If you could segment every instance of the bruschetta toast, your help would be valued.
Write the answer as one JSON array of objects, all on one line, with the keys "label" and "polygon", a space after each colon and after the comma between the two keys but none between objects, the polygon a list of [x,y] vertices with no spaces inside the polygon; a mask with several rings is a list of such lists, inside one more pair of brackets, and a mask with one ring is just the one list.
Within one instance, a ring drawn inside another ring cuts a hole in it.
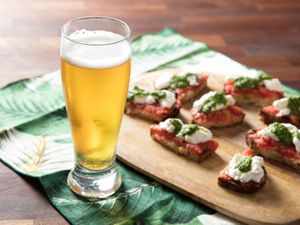
[{"label": "bruschetta toast", "polygon": [[235,99],[230,95],[225,95],[221,92],[211,91],[202,96],[202,97],[194,102],[192,112],[192,122],[198,125],[208,127],[206,128],[213,127],[222,127],[231,126],[240,123],[244,120],[245,114],[241,108],[235,105]]},{"label": "bruschetta toast", "polygon": [[259,107],[264,106],[272,104],[274,100],[282,98],[284,94],[280,81],[277,79],[273,79],[270,75],[266,74],[261,74],[253,76],[239,76],[232,78],[227,78],[227,79],[224,85],[224,92],[233,96],[236,100],[238,105],[253,104]]},{"label": "bruschetta toast", "polygon": [[244,193],[250,193],[255,192],[262,188],[266,182],[267,178],[266,171],[264,167],[264,161],[262,157],[258,156],[253,156],[253,152],[251,149],[247,149],[241,154],[235,154],[227,167],[221,171],[218,177],[218,184],[223,187],[236,191]]},{"label": "bruschetta toast", "polygon": [[206,128],[192,124],[183,124],[181,120],[173,118],[169,118],[163,122],[150,126],[150,134],[152,139],[156,141],[170,149],[179,155],[183,155],[188,158],[198,162],[201,162],[207,158],[215,154],[218,147],[218,143],[212,139],[212,133]]},{"label": "bruschetta toast", "polygon": [[300,172],[300,132],[297,127],[293,126],[292,124],[275,122],[261,129],[257,130],[249,130],[246,136],[246,140],[247,144],[250,148],[254,150],[255,154],[260,155],[269,160],[275,162],[283,163],[293,168],[298,172]]},{"label": "bruschetta toast", "polygon": [[154,85],[156,89],[166,89],[175,92],[177,95],[179,100],[183,103],[187,102],[193,99],[198,96],[203,90],[206,86],[208,77],[208,75],[204,73],[200,73],[190,72],[187,70],[181,70],[180,72],[176,73],[170,72],[166,72],[162,73],[158,79],[156,80]]},{"label": "bruschetta toast", "polygon": [[294,125],[299,128],[300,128],[300,96],[289,96],[291,97],[287,97],[280,99],[276,100],[270,105],[263,108],[260,112],[260,118],[264,123],[269,124],[275,122],[286,123],[290,123]]},{"label": "bruschetta toast", "polygon": [[142,118],[152,121],[159,122],[164,120],[170,117],[176,117],[178,114],[181,106],[181,102],[177,99],[175,93],[171,92],[167,90],[159,90],[151,92],[147,91],[136,86],[134,86],[129,92],[125,108],[125,112],[129,115],[133,115]]}]

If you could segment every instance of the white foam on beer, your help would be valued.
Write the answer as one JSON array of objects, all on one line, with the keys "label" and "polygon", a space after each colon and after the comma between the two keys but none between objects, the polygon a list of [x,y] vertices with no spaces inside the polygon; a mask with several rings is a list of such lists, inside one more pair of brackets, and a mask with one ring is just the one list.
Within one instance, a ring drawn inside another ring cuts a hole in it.
[{"label": "white foam on beer", "polygon": [[[62,38],[61,47],[61,57],[70,63],[77,66],[87,68],[93,68],[93,69],[114,67],[122,64],[128,60],[131,54],[131,50],[129,42],[125,40],[123,42],[124,37],[118,34],[102,30],[90,31],[83,29],[75,32],[68,36],[69,39],[65,38]],[[74,41],[70,41],[70,39]],[[84,43],[86,44],[79,44]],[[113,43],[115,44],[108,44]]]}]

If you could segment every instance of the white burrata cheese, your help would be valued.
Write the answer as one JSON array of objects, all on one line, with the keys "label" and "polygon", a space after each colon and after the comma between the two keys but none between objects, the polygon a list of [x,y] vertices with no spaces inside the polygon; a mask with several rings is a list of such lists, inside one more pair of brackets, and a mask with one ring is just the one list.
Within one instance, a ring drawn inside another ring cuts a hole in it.
[{"label": "white burrata cheese", "polygon": [[264,162],[262,157],[258,156],[253,156],[252,159],[251,170],[245,173],[241,172],[238,168],[235,168],[239,161],[240,160],[249,156],[244,156],[240,154],[236,154],[233,158],[229,163],[229,166],[227,167],[226,174],[231,177],[235,180],[238,180],[242,182],[248,182],[252,180],[253,181],[259,183],[265,174],[263,168]]},{"label": "white burrata cheese", "polygon": [[300,130],[295,126],[291,124],[287,123],[283,123],[283,125],[289,129],[289,130],[293,135],[293,143],[295,146],[296,151],[300,153],[300,141],[297,136],[296,134],[300,132]]},{"label": "white burrata cheese", "polygon": [[257,134],[261,135],[262,136],[267,136],[274,140],[278,141],[279,140],[275,134],[270,131],[271,130],[267,128],[269,127],[266,127],[262,129],[258,131],[257,130]]},{"label": "white burrata cheese", "polygon": [[284,98],[276,100],[272,104],[274,108],[278,110],[278,113],[275,115],[279,117],[289,115],[290,113],[290,109],[287,107],[288,103],[288,98]]},{"label": "white burrata cheese", "polygon": [[300,153],[300,138],[299,140],[297,136],[294,136],[293,139],[293,143],[295,146],[296,151],[299,153]]},{"label": "white burrata cheese", "polygon": [[[197,100],[193,103],[193,107],[196,111],[200,111],[205,104],[209,99],[209,98],[213,97],[216,93],[215,91],[210,91],[202,96],[201,98]],[[222,104],[217,104],[215,108],[212,109],[212,111],[217,111],[226,108],[227,106],[234,105],[235,103],[235,99],[230,95],[225,95],[226,101],[227,99],[227,103],[226,105]]]},{"label": "white burrata cheese", "polygon": [[[204,127],[199,127],[201,128],[194,133],[190,135],[182,136],[179,132],[177,136],[181,138],[190,143],[195,144],[203,143],[208,141],[212,139],[212,134],[210,130]],[[188,125],[183,125],[186,126],[190,126]],[[184,128],[183,126],[182,130]]]},{"label": "white burrata cheese", "polygon": [[152,104],[156,102],[156,100],[153,96],[149,95],[145,95],[147,96],[134,96],[133,102],[135,103],[144,104]]},{"label": "white burrata cheese", "polygon": [[193,76],[195,75],[191,76],[188,76],[187,79],[189,83],[190,86],[197,85],[198,83],[198,81],[197,76]]},{"label": "white burrata cheese", "polygon": [[227,101],[227,106],[232,105],[234,105],[236,101],[235,100],[232,95],[225,95],[225,97]]},{"label": "white burrata cheese", "polygon": [[[175,119],[170,119],[170,118],[164,121],[159,123],[159,127],[164,130],[165,130],[170,133],[173,133],[175,130],[175,126],[170,122]],[[181,125],[183,125],[182,121],[180,119],[176,119],[177,121],[181,123]]]},{"label": "white burrata cheese", "polygon": [[164,107],[169,107],[169,108],[173,106],[173,105],[176,101],[176,97],[174,93],[166,90],[163,90],[163,91],[166,95],[167,96],[159,100],[159,104]]},{"label": "white burrata cheese", "polygon": [[284,125],[287,129],[288,127],[288,130],[292,133],[299,131],[297,130],[299,129],[295,126],[291,124],[287,123],[282,123],[282,125]]},{"label": "white burrata cheese", "polygon": [[155,82],[155,84],[154,85],[156,89],[161,89],[168,88],[169,86],[170,81],[174,75],[172,72],[163,72]]},{"label": "white burrata cheese", "polygon": [[214,91],[211,91],[201,96],[201,98],[197,100],[193,103],[193,107],[195,110],[200,111],[201,109],[209,98],[213,97],[215,93]]},{"label": "white burrata cheese", "polygon": [[272,91],[283,92],[283,89],[280,81],[278,80],[280,79],[270,79],[268,80],[264,80],[263,83],[266,87],[268,89]]}]

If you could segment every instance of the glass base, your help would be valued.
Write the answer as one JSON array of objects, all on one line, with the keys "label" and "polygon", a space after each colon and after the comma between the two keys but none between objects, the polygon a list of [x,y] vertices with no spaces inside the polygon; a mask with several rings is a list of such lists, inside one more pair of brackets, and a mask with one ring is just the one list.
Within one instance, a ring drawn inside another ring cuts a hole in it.
[{"label": "glass base", "polygon": [[121,184],[122,180],[120,175],[116,168],[115,164],[111,167],[101,171],[97,171],[87,170],[83,168],[76,164],[76,167],[69,173],[67,181],[71,189],[77,194],[85,197],[96,198],[105,198],[113,194],[117,191]]}]

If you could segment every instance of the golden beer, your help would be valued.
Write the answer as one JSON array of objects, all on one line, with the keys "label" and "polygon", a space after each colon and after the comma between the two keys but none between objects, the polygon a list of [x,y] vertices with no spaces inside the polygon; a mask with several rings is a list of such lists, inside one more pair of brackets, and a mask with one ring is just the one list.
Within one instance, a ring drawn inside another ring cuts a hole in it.
[{"label": "golden beer", "polygon": [[131,50],[129,36],[130,38],[130,29],[126,23],[120,20],[109,17],[84,17],[68,21],[62,28],[61,46],[60,50],[61,60],[61,72],[62,82],[68,117],[71,128],[75,157],[75,166],[69,173],[67,181],[72,191],[80,195],[93,198],[103,198],[112,195],[120,187],[122,180],[121,176],[116,167],[115,160],[117,140],[126,101],[130,76],[130,63]]},{"label": "golden beer", "polygon": [[104,169],[112,165],[114,161],[116,144],[128,89],[130,70],[130,59],[120,65],[111,68],[95,69],[83,68],[72,64],[61,58],[61,71],[67,106],[68,115],[71,125],[73,140],[77,162],[83,167],[87,169],[94,170]]}]

